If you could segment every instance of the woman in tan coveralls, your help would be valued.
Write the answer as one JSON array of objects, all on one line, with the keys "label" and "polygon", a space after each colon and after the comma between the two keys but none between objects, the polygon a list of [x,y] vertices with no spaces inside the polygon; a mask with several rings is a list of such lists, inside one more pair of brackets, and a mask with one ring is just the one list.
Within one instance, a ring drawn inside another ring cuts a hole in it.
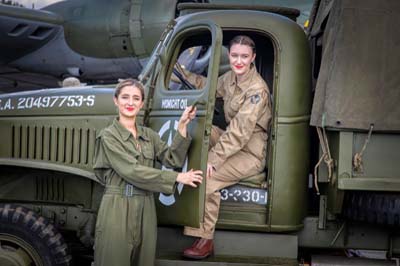
[{"label": "woman in tan coveralls", "polygon": [[136,80],[128,79],[118,84],[115,91],[114,102],[119,111],[119,117],[114,120],[112,125],[102,130],[96,140],[96,146],[94,160],[94,171],[101,182],[105,183],[105,190],[100,207],[96,226],[95,247],[95,266],[149,266],[154,265],[157,230],[155,204],[152,192],[173,193],[176,181],[194,187],[202,181],[202,172],[198,170],[185,173],[179,173],[171,171],[164,171],[154,168],[156,160],[168,167],[182,167],[191,139],[187,132],[187,125],[195,116],[196,110],[189,107],[184,111],[179,121],[178,130],[170,147],[160,139],[157,133],[148,128],[140,126],[136,123],[136,117],[144,103],[144,91],[142,85]]},{"label": "woman in tan coveralls", "polygon": [[[263,172],[266,161],[267,131],[271,116],[271,107],[269,99],[270,92],[266,83],[258,73],[253,63],[255,58],[255,44],[249,37],[241,35],[232,39],[229,46],[229,58],[231,70],[220,77],[218,81],[217,97],[223,97],[225,117],[228,124],[226,131],[214,126],[211,133],[207,172],[205,209],[204,222],[197,228],[185,227],[184,234],[199,237],[190,248],[185,249],[183,255],[193,259],[202,259],[213,253],[213,239],[215,227],[218,217],[220,202],[220,194],[219,190],[237,183],[242,179]],[[200,76],[183,72],[189,82],[200,88],[205,84],[205,78]]]}]

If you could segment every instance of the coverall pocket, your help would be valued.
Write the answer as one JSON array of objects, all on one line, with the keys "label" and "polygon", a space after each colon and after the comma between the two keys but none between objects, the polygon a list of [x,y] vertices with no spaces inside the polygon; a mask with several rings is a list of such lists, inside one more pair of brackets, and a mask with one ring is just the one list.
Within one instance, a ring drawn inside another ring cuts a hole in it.
[{"label": "coverall pocket", "polygon": [[146,160],[150,160],[153,161],[155,156],[154,154],[154,150],[149,147],[149,145],[145,145],[147,146],[144,146],[142,151],[143,155],[143,156]]}]

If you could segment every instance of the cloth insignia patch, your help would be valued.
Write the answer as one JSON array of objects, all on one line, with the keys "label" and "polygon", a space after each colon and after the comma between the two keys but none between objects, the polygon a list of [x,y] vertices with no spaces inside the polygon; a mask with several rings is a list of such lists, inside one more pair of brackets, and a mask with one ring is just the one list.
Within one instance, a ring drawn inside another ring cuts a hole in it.
[{"label": "cloth insignia patch", "polygon": [[260,100],[261,99],[259,95],[258,94],[256,95],[251,96],[251,100],[250,98],[252,104],[257,104]]}]

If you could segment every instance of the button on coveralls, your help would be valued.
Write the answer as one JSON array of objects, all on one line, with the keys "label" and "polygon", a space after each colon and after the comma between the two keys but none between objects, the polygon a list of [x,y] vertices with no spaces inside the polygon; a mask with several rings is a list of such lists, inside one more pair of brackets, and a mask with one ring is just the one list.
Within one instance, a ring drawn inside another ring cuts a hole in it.
[{"label": "button on coveralls", "polygon": [[[210,149],[208,155],[208,163],[214,166],[215,171],[211,178],[206,179],[206,195],[204,221],[200,224],[200,228],[185,227],[184,234],[203,238],[212,239],[213,237],[218,216],[220,204],[220,189],[230,186],[237,183],[242,179],[260,173],[264,170],[266,162],[266,152],[268,135],[267,132],[271,116],[270,94],[268,86],[256,70],[253,65],[249,72],[244,76],[240,82],[237,82],[235,72],[229,71],[218,78],[217,97],[223,97],[224,103],[224,107],[225,119],[228,124],[226,131],[214,126],[213,125],[210,140]],[[198,88],[202,88],[207,80],[203,77],[185,71],[184,74],[188,81]]]},{"label": "button on coveralls", "polygon": [[[163,171],[155,168],[155,159],[168,167],[182,167],[191,139],[190,137],[184,138],[177,132],[170,147],[151,129],[143,127],[137,125],[137,139],[115,119],[112,125],[102,130],[96,140],[94,163],[94,170],[97,177],[105,186],[105,190],[98,213],[95,236],[95,250],[94,254],[96,266],[154,266],[157,231],[157,220],[153,192],[159,192],[170,194],[174,192],[177,173],[172,171]],[[126,196],[126,188],[128,183],[133,184],[129,188],[130,196]]]}]

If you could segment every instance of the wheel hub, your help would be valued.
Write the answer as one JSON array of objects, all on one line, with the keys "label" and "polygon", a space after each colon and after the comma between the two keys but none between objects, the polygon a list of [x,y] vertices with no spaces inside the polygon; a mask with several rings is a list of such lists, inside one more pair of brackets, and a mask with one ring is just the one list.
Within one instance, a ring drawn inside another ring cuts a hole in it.
[{"label": "wheel hub", "polygon": [[0,237],[0,266],[30,266],[34,265],[37,266],[41,266],[40,260],[37,254],[28,243],[19,238],[15,236],[1,234]]}]

